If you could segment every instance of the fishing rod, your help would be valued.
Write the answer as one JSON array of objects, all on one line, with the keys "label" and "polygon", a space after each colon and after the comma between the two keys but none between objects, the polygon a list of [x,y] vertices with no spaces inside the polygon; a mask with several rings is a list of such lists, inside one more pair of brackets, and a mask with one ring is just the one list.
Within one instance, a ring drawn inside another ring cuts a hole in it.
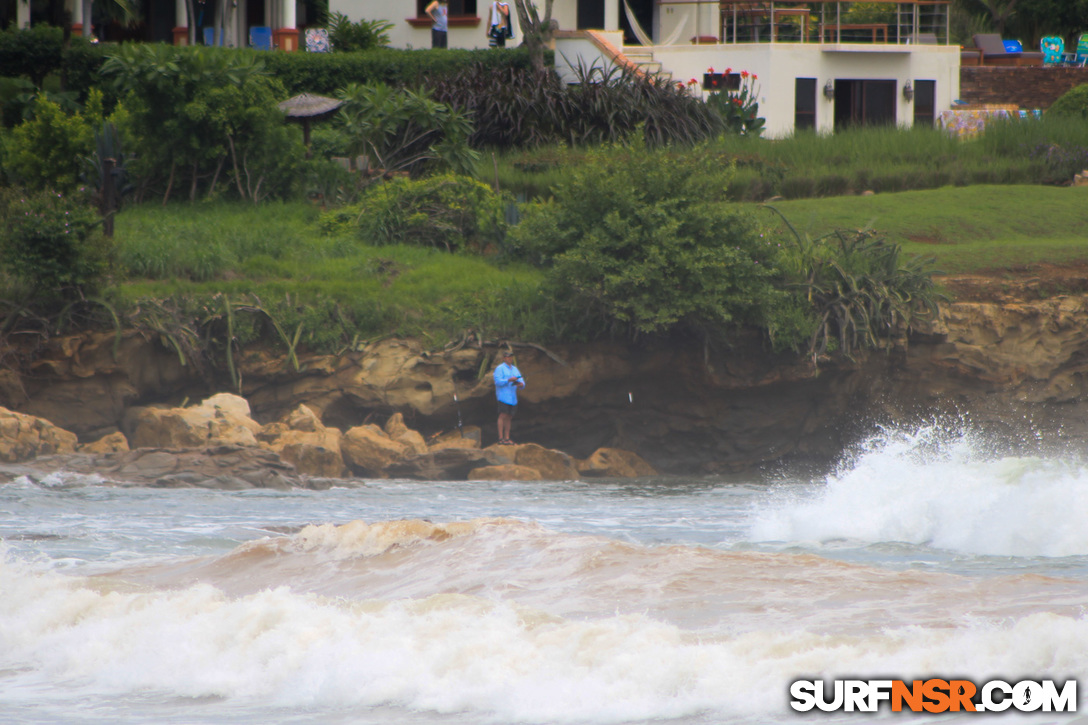
[{"label": "fishing rod", "polygon": [[453,397],[455,402],[457,413],[457,427],[461,437],[464,438],[463,431],[463,423],[461,409],[459,404],[459,400],[458,396],[455,391]]}]

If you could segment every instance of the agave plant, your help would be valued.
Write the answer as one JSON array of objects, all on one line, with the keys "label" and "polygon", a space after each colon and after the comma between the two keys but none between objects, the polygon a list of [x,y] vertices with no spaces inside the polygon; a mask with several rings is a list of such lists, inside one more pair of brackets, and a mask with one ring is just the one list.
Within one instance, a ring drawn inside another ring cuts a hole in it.
[{"label": "agave plant", "polygon": [[786,287],[803,295],[810,305],[817,322],[809,342],[809,352],[813,357],[827,352],[833,340],[841,353],[849,357],[857,350],[879,347],[880,343],[910,330],[915,319],[932,317],[938,313],[940,303],[948,299],[937,290],[934,279],[933,259],[915,256],[904,258],[900,246],[871,230],[837,231],[816,239],[803,235],[774,207],[767,207],[782,217],[796,240],[792,266],[784,266],[791,278]]}]

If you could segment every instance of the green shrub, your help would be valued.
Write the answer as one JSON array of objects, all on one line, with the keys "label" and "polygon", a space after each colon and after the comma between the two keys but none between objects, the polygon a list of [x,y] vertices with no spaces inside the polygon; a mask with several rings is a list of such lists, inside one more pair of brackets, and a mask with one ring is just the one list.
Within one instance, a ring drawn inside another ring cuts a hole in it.
[{"label": "green shrub", "polygon": [[467,177],[447,174],[416,180],[400,178],[371,186],[356,207],[323,216],[322,229],[328,233],[335,233],[351,223],[353,213],[360,240],[374,245],[405,244],[443,248],[449,251],[469,250],[479,252],[493,250],[501,243],[505,229],[503,218],[505,201],[486,185]]},{"label": "green shrub", "polygon": [[[380,83],[400,87],[418,87],[424,80],[443,78],[460,72],[467,67],[480,64],[495,72],[510,68],[527,68],[529,64],[527,52],[519,47],[500,53],[490,52],[486,49],[476,50],[449,49],[421,49],[413,50],[381,48],[369,51],[346,53],[265,53],[263,60],[269,72],[283,83],[289,96],[305,92],[329,95],[351,83]],[[237,51],[256,54],[260,51]]]},{"label": "green shrub", "polygon": [[103,66],[102,73],[124,98],[124,122],[117,123],[137,157],[130,166],[141,189],[160,188],[165,202],[179,185],[186,190],[189,200],[228,193],[249,201],[288,197],[300,183],[304,155],[299,128],[285,125],[276,103],[286,95],[282,85],[270,76],[256,55],[220,48],[197,47],[177,49],[167,46],[127,44],[119,48]]},{"label": "green shrub", "polygon": [[98,219],[92,208],[73,197],[49,190],[23,194],[15,189],[10,189],[0,197],[0,218],[5,218],[4,228],[0,228],[0,258],[7,273],[30,288],[32,298],[44,301],[60,299],[78,299],[95,291],[103,282],[110,266],[112,245],[97,229]]},{"label": "green shrub", "polygon": [[1047,115],[1060,116],[1072,116],[1088,119],[1088,84],[1082,84],[1071,89],[1057,99],[1047,110]]},{"label": "green shrub", "polygon": [[331,15],[329,26],[329,38],[334,52],[340,53],[371,50],[387,45],[389,40],[387,31],[395,25],[391,22],[380,20],[362,20],[358,22],[352,22],[344,13],[336,12]]},{"label": "green shrub", "polygon": [[60,28],[36,24],[29,28],[23,29],[12,29],[0,32],[0,76],[15,77],[24,76],[32,80],[35,86],[41,87],[43,81],[46,76],[60,69],[62,61],[63,33]]},{"label": "green shrub", "polygon": [[52,188],[67,192],[73,190],[79,182],[85,159],[93,151],[93,124],[102,119],[66,114],[57,104],[40,95],[32,104],[33,117],[13,129],[4,141],[3,167],[5,175],[14,182],[34,191]]},{"label": "green shrub", "polygon": [[619,141],[639,132],[652,147],[673,143],[693,144],[715,136],[723,128],[720,118],[703,103],[672,83],[617,69],[578,68],[578,82],[568,85],[552,72],[539,74],[527,68],[513,67],[498,72],[481,64],[451,76],[428,78],[426,82],[436,99],[471,114],[475,128],[469,143],[474,147],[522,148],[558,144],[580,146]]},{"label": "green shrub", "polygon": [[589,152],[586,164],[573,171],[569,180],[556,187],[554,201],[531,205],[511,236],[516,249],[529,258],[550,266],[549,278],[555,300],[571,318],[585,320],[599,332],[623,330],[632,334],[664,333],[680,327],[717,328],[740,323],[758,323],[779,293],[773,288],[774,250],[762,239],[753,219],[722,200],[732,171],[701,149],[682,155],[634,149],[627,153]]}]

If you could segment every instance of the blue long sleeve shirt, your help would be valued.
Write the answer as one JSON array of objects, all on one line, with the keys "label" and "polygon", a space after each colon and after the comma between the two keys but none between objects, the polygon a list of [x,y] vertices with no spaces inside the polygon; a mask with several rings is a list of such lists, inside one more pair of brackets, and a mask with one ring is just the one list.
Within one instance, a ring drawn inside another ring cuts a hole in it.
[{"label": "blue long sleeve shirt", "polygon": [[[495,384],[496,394],[498,401],[510,405],[517,405],[517,389],[525,385],[524,380],[516,366],[503,362],[496,368],[493,375]],[[510,381],[511,376],[518,379],[514,382]]]}]

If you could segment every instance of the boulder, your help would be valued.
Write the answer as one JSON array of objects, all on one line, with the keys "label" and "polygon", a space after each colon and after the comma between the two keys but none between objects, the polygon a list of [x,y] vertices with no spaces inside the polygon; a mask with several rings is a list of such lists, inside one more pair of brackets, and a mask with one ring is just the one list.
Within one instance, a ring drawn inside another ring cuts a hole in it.
[{"label": "boulder", "polygon": [[401,443],[409,447],[415,455],[427,453],[428,447],[422,435],[416,431],[408,428],[403,419],[403,415],[398,412],[391,416],[386,423],[384,430],[386,434],[390,439]]},{"label": "boulder", "polygon": [[479,468],[508,462],[490,450],[459,448],[446,448],[409,458],[390,465],[386,473],[391,476],[429,480],[464,480],[472,470]]},{"label": "boulder", "polygon": [[304,405],[300,405],[281,422],[273,423],[263,426],[257,436],[262,446],[277,453],[294,466],[299,473],[314,476],[336,478],[344,475],[345,467],[341,446],[342,434],[339,429],[326,427],[312,410]]},{"label": "boulder", "polygon": [[605,477],[628,478],[657,475],[657,471],[648,463],[635,453],[620,449],[603,447],[598,449],[585,460],[578,462],[577,466],[580,473],[588,477]]},{"label": "boulder", "polygon": [[101,438],[93,442],[78,446],[78,452],[85,453],[95,454],[100,453],[123,452],[131,450],[123,433],[117,431]]},{"label": "boulder", "polygon": [[390,439],[381,428],[372,424],[352,427],[343,436],[340,443],[344,463],[354,472],[360,475],[371,477],[384,477],[390,466],[405,459],[412,449],[406,444]]},{"label": "boulder", "polygon": [[514,464],[538,470],[544,480],[578,480],[580,477],[576,461],[569,455],[560,451],[546,448],[537,444],[530,443],[511,446],[499,447],[513,450]]},{"label": "boulder", "polygon": [[456,448],[477,449],[481,448],[482,432],[478,426],[465,426],[461,429],[443,433],[431,441],[428,446],[428,451],[436,451],[448,448]]},{"label": "boulder", "polygon": [[0,408],[0,461],[9,462],[25,461],[43,455],[75,452],[77,438],[75,434],[57,427],[47,420],[9,410],[5,408]]},{"label": "boulder", "polygon": [[501,464],[473,469],[468,475],[468,480],[483,480],[530,481],[543,480],[540,472],[535,469],[514,464]]},{"label": "boulder", "polygon": [[130,444],[133,448],[150,447],[191,448],[220,445],[258,446],[256,435],[262,427],[250,417],[249,403],[243,398],[230,394],[217,394],[203,401],[200,405],[187,408],[170,408],[138,407],[130,409],[126,414],[124,424]]}]

